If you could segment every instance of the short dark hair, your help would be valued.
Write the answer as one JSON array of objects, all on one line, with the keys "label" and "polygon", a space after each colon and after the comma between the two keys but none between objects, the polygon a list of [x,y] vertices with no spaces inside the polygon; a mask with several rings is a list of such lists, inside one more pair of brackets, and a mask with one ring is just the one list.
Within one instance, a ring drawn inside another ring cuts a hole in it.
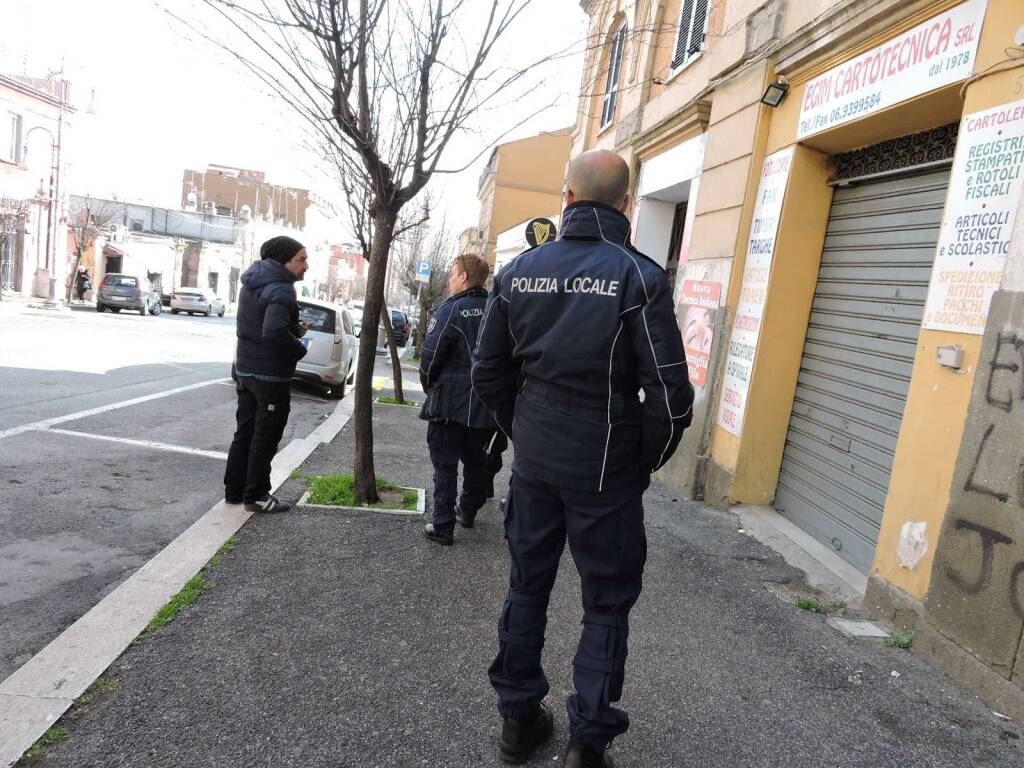
[{"label": "short dark hair", "polygon": [[478,288],[484,286],[490,274],[490,268],[487,262],[479,256],[472,254],[466,254],[459,256],[456,260],[456,267],[460,269],[467,277],[467,283],[470,288]]}]

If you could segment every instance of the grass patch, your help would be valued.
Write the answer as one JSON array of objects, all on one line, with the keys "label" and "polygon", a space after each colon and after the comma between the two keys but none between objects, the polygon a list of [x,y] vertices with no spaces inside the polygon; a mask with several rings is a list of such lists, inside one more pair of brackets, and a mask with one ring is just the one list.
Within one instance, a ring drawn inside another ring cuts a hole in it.
[{"label": "grass patch", "polygon": [[33,759],[43,757],[49,749],[67,739],[70,734],[68,729],[59,725],[54,725],[49,728],[23,755],[24,759]]},{"label": "grass patch", "polygon": [[205,566],[203,570],[215,567],[219,565],[224,555],[231,552],[238,545],[238,539],[234,536],[232,536],[218,549]]},{"label": "grass patch", "polygon": [[891,635],[884,642],[885,646],[894,647],[906,650],[911,647],[913,639],[913,633],[904,634],[895,631],[889,634]]},{"label": "grass patch", "polygon": [[845,602],[841,601],[831,601],[828,606],[829,610],[836,611],[840,611],[846,608]]},{"label": "grass patch", "polygon": [[796,605],[799,609],[810,612],[820,614],[825,612],[821,604],[814,600],[809,598],[798,598],[796,601]]},{"label": "grass patch", "polygon": [[74,704],[77,707],[86,707],[93,703],[95,696],[99,694],[113,693],[121,688],[121,683],[119,679],[113,678],[101,678],[95,680],[82,695],[75,699]]},{"label": "grass patch", "polygon": [[297,479],[301,477],[301,473],[298,469],[294,469],[289,475],[290,479]]},{"label": "grass patch", "polygon": [[147,626],[140,637],[153,632],[173,621],[182,610],[196,602],[202,593],[211,589],[215,586],[213,582],[205,578],[205,574],[201,571],[189,580],[179,592],[165,605],[161,608]]},{"label": "grass patch", "polygon": [[[336,474],[327,476],[310,476],[310,495],[308,500],[309,504],[321,504],[353,507],[358,506],[366,506],[378,508],[393,509],[399,508],[412,511],[416,510],[418,501],[418,491],[404,492],[401,497],[401,504],[360,504],[356,497],[354,476],[349,474]],[[382,492],[399,492],[398,486],[381,478],[377,478],[377,491]]]},{"label": "grass patch", "polygon": [[395,397],[387,395],[380,395],[377,399],[378,402],[384,404],[398,405],[413,408],[420,408],[421,403],[408,400],[402,402],[398,401]]}]

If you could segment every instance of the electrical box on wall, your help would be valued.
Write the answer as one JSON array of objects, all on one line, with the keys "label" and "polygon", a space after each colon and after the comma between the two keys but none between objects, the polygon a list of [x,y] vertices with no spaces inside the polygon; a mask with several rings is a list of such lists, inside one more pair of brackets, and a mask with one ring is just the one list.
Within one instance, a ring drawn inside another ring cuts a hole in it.
[{"label": "electrical box on wall", "polygon": [[939,346],[937,349],[937,356],[936,360],[939,365],[954,369],[961,369],[964,357],[964,347],[957,345],[951,345],[949,346]]}]

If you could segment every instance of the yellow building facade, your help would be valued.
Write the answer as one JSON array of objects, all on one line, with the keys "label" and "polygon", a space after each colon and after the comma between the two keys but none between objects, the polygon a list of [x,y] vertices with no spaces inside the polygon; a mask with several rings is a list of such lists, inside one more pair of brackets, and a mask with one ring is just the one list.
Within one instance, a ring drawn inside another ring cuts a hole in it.
[{"label": "yellow building facade", "polygon": [[1024,430],[1011,426],[1024,406],[1024,321],[1004,283],[1024,180],[1024,51],[1016,41],[1024,24],[1024,4],[1017,0],[660,0],[592,0],[586,3],[592,44],[583,79],[572,154],[598,146],[620,152],[634,171],[633,237],[635,246],[668,269],[697,397],[693,425],[660,479],[713,505],[769,504],[869,577],[865,605],[877,614],[919,630],[916,646],[964,682],[1019,713],[1024,705]]},{"label": "yellow building facade", "polygon": [[491,268],[495,263],[495,248],[498,234],[519,222],[538,216],[556,215],[561,209],[563,184],[571,146],[571,129],[567,128],[497,145],[492,152],[480,178],[478,193],[480,204],[478,232],[465,232],[459,236],[461,252],[474,252],[484,256]]}]

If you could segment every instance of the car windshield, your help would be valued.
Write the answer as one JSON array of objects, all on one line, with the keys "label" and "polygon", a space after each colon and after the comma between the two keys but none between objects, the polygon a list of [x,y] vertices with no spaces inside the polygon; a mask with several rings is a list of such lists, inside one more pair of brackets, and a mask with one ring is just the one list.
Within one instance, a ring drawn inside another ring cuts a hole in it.
[{"label": "car windshield", "polygon": [[406,317],[404,313],[399,311],[392,310],[392,325],[406,325]]},{"label": "car windshield", "polygon": [[299,320],[308,324],[310,331],[314,331],[333,334],[335,330],[335,313],[331,310],[317,306],[299,303]]},{"label": "car windshield", "polygon": [[111,275],[108,274],[106,278],[106,285],[113,286],[138,287],[138,279],[132,276],[120,275],[115,274]]}]

